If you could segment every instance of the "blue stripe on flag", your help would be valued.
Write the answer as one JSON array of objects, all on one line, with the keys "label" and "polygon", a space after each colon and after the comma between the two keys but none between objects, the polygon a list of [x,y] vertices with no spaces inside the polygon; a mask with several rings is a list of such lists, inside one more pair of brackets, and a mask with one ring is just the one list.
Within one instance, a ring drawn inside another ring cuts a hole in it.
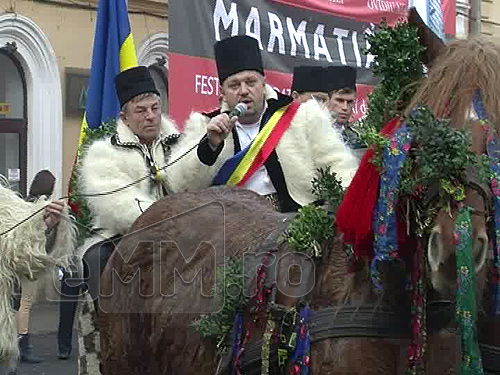
[{"label": "blue stripe on flag", "polygon": [[225,185],[235,169],[241,161],[250,147],[251,144],[244,149],[235,154],[234,156],[226,161],[216,175],[211,184],[217,186],[221,185]]},{"label": "blue stripe on flag", "polygon": [[86,115],[87,123],[89,128],[97,128],[104,122],[108,122],[116,118],[120,111],[120,107],[114,83],[115,78],[120,71],[120,47],[131,32],[125,0],[100,0],[99,2],[90,77],[86,110]]}]

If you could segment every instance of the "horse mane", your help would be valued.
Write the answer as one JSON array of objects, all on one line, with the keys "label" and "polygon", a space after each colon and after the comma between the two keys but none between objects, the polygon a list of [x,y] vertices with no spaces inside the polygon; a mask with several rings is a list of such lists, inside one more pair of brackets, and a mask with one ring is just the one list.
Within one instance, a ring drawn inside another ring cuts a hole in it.
[{"label": "horse mane", "polygon": [[500,46],[494,42],[484,37],[477,37],[466,40],[455,40],[448,45],[429,71],[428,77],[424,78],[420,87],[406,110],[407,117],[411,110],[419,105],[426,105],[431,109],[436,117],[447,118],[456,126],[461,127],[468,114],[474,93],[478,89],[482,90],[483,102],[493,124],[500,124],[500,93],[498,89],[500,85],[500,72],[497,68],[500,57]]}]

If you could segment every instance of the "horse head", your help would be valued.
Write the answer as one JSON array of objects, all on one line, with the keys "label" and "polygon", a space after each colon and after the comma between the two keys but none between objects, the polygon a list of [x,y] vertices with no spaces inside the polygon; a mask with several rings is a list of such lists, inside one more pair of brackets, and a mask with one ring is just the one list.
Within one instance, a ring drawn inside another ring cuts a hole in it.
[{"label": "horse head", "polygon": [[[454,295],[456,288],[456,253],[457,247],[456,220],[459,213],[459,208],[450,209],[442,209],[436,216],[432,229],[429,236],[427,248],[427,258],[429,267],[430,279],[432,286],[436,291],[445,296],[450,297]],[[486,198],[489,191],[481,187],[481,185],[477,185],[466,190],[466,195],[465,204],[471,208],[471,222],[472,226],[471,236],[473,243],[473,257],[478,286],[483,285],[486,274],[489,245],[489,241],[487,227],[487,215],[489,212],[488,198]]]}]

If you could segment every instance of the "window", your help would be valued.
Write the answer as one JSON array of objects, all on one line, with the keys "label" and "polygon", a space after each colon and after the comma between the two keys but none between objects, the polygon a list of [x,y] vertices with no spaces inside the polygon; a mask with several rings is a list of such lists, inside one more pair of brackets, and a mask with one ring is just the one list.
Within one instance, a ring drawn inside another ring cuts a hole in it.
[{"label": "window", "polygon": [[12,189],[16,190],[24,195],[26,194],[27,164],[27,153],[26,86],[23,69],[16,57],[16,52],[17,48],[15,43],[9,43],[4,47],[0,48],[0,87],[0,174],[6,177]]}]

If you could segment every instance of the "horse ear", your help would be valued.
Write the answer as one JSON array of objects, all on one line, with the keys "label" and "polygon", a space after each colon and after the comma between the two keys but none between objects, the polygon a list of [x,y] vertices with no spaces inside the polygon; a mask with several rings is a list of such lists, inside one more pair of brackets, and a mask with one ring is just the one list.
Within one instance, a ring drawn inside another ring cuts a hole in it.
[{"label": "horse ear", "polygon": [[418,30],[418,35],[420,40],[420,44],[426,48],[423,54],[422,58],[422,62],[429,68],[435,60],[445,48],[445,44],[424,22],[417,11],[415,7],[409,8],[408,20],[408,24],[417,28]]}]

